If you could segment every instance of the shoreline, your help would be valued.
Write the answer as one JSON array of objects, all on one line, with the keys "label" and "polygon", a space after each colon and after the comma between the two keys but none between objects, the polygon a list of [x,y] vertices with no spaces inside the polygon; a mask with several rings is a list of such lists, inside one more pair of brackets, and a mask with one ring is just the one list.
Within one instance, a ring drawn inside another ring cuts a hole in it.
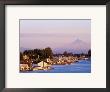
[{"label": "shoreline", "polygon": [[[91,60],[89,60],[87,61],[87,60],[85,60],[83,61],[83,60],[80,60],[78,63],[74,63],[74,62],[69,65],[69,64],[62,65],[62,64],[52,65],[48,67],[42,67],[42,68],[39,68],[37,66],[34,67],[34,69],[31,70],[31,71],[20,71],[20,73],[29,73],[29,72],[36,72],[36,73],[38,72],[39,74],[40,72],[45,73],[45,72],[47,73],[51,71],[56,71],[56,68],[59,68],[59,72],[58,73],[60,73],[60,71],[62,71],[63,72],[63,70],[60,70],[60,68],[58,66],[65,67],[65,66],[70,66],[70,68],[75,66],[73,64],[75,64],[75,65],[80,65],[81,63],[80,62],[82,62],[82,63],[85,62],[86,64],[82,64],[82,65],[87,65],[87,62],[90,67],[87,68],[91,68]],[[87,66],[84,67],[82,67],[86,69]],[[64,71],[68,71],[69,72],[69,70],[64,70]],[[81,66],[78,66],[81,67]],[[74,68],[73,71],[74,71]],[[66,69],[66,68],[65,68]],[[68,68],[67,68],[68,69]],[[78,72],[78,71],[77,71]],[[54,72],[53,72],[54,73]],[[65,72],[64,73],[65,73]]]}]

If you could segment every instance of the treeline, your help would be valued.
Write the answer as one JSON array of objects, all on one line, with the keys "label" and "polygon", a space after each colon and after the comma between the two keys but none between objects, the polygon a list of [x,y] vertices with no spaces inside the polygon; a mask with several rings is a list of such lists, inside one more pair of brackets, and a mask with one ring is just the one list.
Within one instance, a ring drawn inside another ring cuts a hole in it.
[{"label": "treeline", "polygon": [[59,53],[53,55],[55,56],[59,57],[57,56],[63,56],[61,55],[68,57],[69,56],[73,56],[73,53],[65,51],[64,50],[63,54]]},{"label": "treeline", "polygon": [[23,55],[26,55],[30,58],[28,59],[33,59],[37,60],[39,57],[39,60],[43,60],[47,58],[51,58],[49,59],[53,58],[53,53],[51,48],[49,47],[48,47],[44,49],[37,49],[29,50],[25,50],[22,54],[20,51],[20,61],[24,60],[23,59]]},{"label": "treeline", "polygon": [[67,56],[74,56],[79,57],[85,55],[83,56],[91,57],[91,50],[87,50],[89,51],[85,54],[86,53],[74,54],[71,52],[64,51],[63,54],[57,53],[59,54],[54,54],[54,56],[63,56],[61,55],[69,57]]},{"label": "treeline", "polygon": [[66,56],[75,56],[80,57],[82,55],[89,57],[91,57],[91,49],[90,51],[89,49],[87,54],[81,53],[82,54],[77,54],[69,53],[66,51],[65,50],[63,54],[57,53],[59,54],[53,54],[52,49],[50,47],[46,47],[48,48],[40,49],[26,50],[24,52],[20,52],[20,61],[23,61],[23,56],[26,55],[30,58],[28,59],[32,59],[35,60],[39,62],[42,60],[46,60],[46,58],[48,58],[52,59],[54,55],[55,56],[63,56],[61,55]]}]

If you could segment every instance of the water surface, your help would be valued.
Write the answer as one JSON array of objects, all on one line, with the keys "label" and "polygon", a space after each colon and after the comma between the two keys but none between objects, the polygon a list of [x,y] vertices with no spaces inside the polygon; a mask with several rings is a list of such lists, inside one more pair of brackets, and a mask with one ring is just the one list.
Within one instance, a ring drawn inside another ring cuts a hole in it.
[{"label": "water surface", "polygon": [[25,72],[28,73],[91,73],[91,61],[89,60],[80,60],[79,62],[73,63],[69,65],[54,65],[50,66],[54,69],[48,70],[43,70],[29,71]]}]

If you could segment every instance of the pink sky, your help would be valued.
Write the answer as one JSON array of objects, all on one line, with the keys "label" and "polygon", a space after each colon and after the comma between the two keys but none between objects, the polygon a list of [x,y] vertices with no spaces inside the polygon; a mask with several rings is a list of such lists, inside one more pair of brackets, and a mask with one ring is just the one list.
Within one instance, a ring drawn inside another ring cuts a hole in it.
[{"label": "pink sky", "polygon": [[77,39],[79,39],[86,43],[90,46],[91,42],[91,20],[89,19],[82,20],[78,19],[79,20],[74,19],[76,20],[72,19],[74,20],[20,20],[20,47],[27,48],[35,49],[36,48],[44,48],[48,46],[52,48],[55,48],[67,46],[67,44],[71,44],[72,43]]}]

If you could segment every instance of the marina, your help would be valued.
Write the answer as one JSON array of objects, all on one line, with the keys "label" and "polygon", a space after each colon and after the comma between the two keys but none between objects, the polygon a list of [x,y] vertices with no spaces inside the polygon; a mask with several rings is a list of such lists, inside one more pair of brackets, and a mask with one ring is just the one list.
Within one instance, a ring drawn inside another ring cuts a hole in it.
[{"label": "marina", "polygon": [[[40,70],[36,69],[38,70],[28,71],[23,71],[20,73],[90,73],[91,71],[91,61],[89,60],[79,60],[79,61],[75,63],[71,63],[70,65],[66,64],[67,65],[53,65],[52,64],[51,69],[47,69],[46,71],[46,69],[42,70],[43,69]],[[38,66],[35,64],[33,64],[33,67]]]}]

